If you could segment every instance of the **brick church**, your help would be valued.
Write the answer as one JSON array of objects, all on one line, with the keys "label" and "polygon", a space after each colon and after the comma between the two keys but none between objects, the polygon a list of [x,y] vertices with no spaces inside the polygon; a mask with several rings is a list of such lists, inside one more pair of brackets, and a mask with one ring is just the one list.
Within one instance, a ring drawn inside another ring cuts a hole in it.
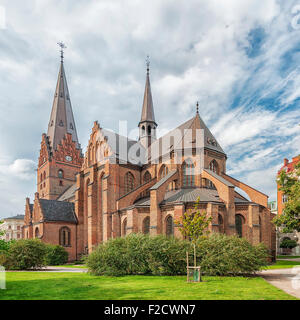
[{"label": "brick church", "polygon": [[[156,129],[158,125],[155,118],[149,75],[149,63],[147,63],[146,81],[140,120],[138,124],[139,137],[136,141],[104,129],[95,120],[84,156],[78,139],[64,67],[63,56],[61,51],[61,61],[47,133],[42,134],[40,153],[37,172],[37,189],[33,203],[26,199],[25,215],[24,238],[39,238],[44,242],[63,245],[68,252],[70,261],[79,259],[81,255],[91,252],[95,246],[111,238],[122,237],[131,233],[143,232],[151,235],[164,234],[169,236],[182,237],[178,227],[174,222],[188,210],[193,209],[196,201],[200,198],[199,209],[213,216],[209,231],[224,233],[230,235],[236,234],[247,239],[253,244],[264,242],[274,255],[275,249],[275,231],[271,222],[272,216],[267,206],[268,196],[246,184],[226,174],[226,166],[227,156],[213,135],[200,117],[197,104],[195,116],[160,138],[156,138]],[[239,188],[247,194],[247,199],[234,188]]]}]

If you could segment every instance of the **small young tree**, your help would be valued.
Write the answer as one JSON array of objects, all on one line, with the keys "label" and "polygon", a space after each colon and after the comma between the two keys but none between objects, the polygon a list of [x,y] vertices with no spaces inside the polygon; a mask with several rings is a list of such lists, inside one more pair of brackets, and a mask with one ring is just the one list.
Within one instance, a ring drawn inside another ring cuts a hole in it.
[{"label": "small young tree", "polygon": [[[194,206],[195,212],[192,212],[192,210],[185,212],[183,216],[178,220],[174,222],[179,225],[179,229],[183,236],[189,239],[193,243],[194,251],[194,267],[193,272],[194,278],[198,278],[197,274],[196,263],[196,242],[199,238],[208,234],[209,232],[208,227],[213,217],[208,216],[206,212],[200,212],[200,197],[198,197],[196,202]],[[201,273],[199,267],[199,278],[201,282]],[[187,264],[188,270],[189,268],[188,263],[188,251],[187,253]],[[188,271],[188,282],[189,280],[189,270]]]},{"label": "small young tree", "polygon": [[183,216],[178,220],[174,222],[179,225],[179,229],[182,235],[190,240],[194,243],[202,236],[207,235],[209,232],[208,227],[213,217],[209,217],[205,211],[201,213],[200,208],[200,197],[198,197],[196,202],[194,206],[195,212],[192,212],[192,210],[185,212]]},{"label": "small young tree", "polygon": [[280,185],[280,190],[288,197],[288,201],[284,205],[284,209],[282,214],[274,218],[273,222],[274,222],[277,227],[282,227],[282,232],[287,233],[292,232],[295,230],[299,232],[300,230],[300,162],[295,167],[295,168],[292,172],[288,173],[282,170],[276,182]]}]

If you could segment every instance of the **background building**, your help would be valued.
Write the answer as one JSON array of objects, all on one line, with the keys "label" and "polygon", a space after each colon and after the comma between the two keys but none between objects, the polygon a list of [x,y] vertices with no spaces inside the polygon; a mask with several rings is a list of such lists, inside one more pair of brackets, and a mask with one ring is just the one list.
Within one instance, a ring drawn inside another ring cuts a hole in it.
[{"label": "background building", "polygon": [[6,240],[10,240],[15,239],[17,240],[22,238],[22,229],[24,225],[24,215],[16,215],[16,216],[5,218],[3,219],[4,223],[0,225],[0,232],[3,231],[6,233],[4,235],[0,237],[0,239]]},{"label": "background building", "polygon": [[[282,233],[280,232],[280,228],[277,228],[277,252],[278,254],[282,254],[284,249],[280,248],[280,243],[286,238],[291,240],[295,240],[298,242],[298,246],[293,249],[292,248],[291,254],[294,255],[299,255],[300,253],[300,233],[295,231],[296,232],[288,233]],[[288,174],[294,170],[296,163],[297,165],[300,161],[300,156],[292,157],[292,161],[290,161],[286,158],[284,159],[283,164],[283,165],[278,172],[278,176],[284,169]],[[284,208],[284,204],[288,201],[288,197],[280,190],[280,185],[277,184],[277,193],[278,213],[280,216],[283,212]]]}]

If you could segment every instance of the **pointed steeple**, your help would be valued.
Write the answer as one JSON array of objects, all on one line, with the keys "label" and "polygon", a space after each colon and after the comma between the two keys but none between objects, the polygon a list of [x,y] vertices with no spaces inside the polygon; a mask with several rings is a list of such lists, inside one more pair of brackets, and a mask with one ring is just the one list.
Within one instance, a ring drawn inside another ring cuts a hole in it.
[{"label": "pointed steeple", "polygon": [[146,80],[144,96],[142,111],[142,113],[140,123],[143,122],[151,122],[155,123],[155,119],[153,105],[151,89],[149,74],[149,64],[150,66],[149,55],[146,60],[147,69]]},{"label": "pointed steeple", "polygon": [[56,150],[58,144],[60,144],[66,133],[70,133],[72,136],[72,140],[76,143],[76,147],[80,148],[72,109],[71,102],[64,69],[63,58],[63,48],[65,48],[64,43],[58,43],[61,48],[61,60],[57,83],[55,93],[47,134],[52,150]]},{"label": "pointed steeple", "polygon": [[141,119],[139,123],[139,139],[144,147],[147,149],[152,143],[156,138],[156,129],[157,125],[155,121],[151,89],[149,74],[149,66],[150,64],[149,57],[148,55],[146,61],[147,69],[146,80],[144,96],[142,111]]}]

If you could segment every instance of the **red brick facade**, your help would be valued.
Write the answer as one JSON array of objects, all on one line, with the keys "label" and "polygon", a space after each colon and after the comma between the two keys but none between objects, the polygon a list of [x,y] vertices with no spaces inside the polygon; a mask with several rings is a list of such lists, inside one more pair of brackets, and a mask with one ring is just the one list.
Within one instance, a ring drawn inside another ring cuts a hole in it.
[{"label": "red brick facade", "polygon": [[[177,128],[178,133],[190,128],[191,134],[189,152],[183,156],[181,152],[185,147],[175,149],[170,142],[167,152],[159,152],[156,161],[139,164],[121,161],[119,154],[120,150],[116,151],[108,139],[107,134],[96,121],[92,129],[85,156],[81,159],[81,154],[70,134],[66,134],[56,150],[53,150],[47,136],[43,134],[38,169],[38,193],[32,206],[27,198],[26,202],[24,236],[28,238],[37,236],[46,242],[58,244],[60,240],[59,230],[63,227],[68,227],[71,233],[71,243],[67,248],[71,260],[77,259],[83,254],[90,252],[99,244],[109,239],[139,232],[155,234],[172,234],[177,237],[181,237],[178,226],[173,223],[187,210],[194,207],[196,197],[200,194],[200,210],[205,211],[213,218],[209,229],[213,232],[219,232],[231,235],[239,233],[253,244],[264,242],[271,251],[275,252],[274,228],[271,222],[272,218],[270,211],[267,207],[268,196],[226,174],[226,163],[227,157],[205,125],[197,112],[196,116]],[[61,194],[67,194],[74,186],[73,193],[66,197],[66,201],[73,201],[76,223],[64,221],[46,221],[40,199],[57,200]],[[146,150],[150,143],[160,145],[162,140],[156,138],[154,130],[156,129],[150,86],[148,71],[142,116],[139,126],[142,133],[141,143]],[[200,151],[194,142],[198,130],[204,130],[203,147]],[[234,190],[236,186],[248,194],[250,202]],[[192,175],[187,174],[188,170],[194,170]],[[38,233],[34,232],[38,227]],[[60,170],[64,171],[62,176]]]}]

